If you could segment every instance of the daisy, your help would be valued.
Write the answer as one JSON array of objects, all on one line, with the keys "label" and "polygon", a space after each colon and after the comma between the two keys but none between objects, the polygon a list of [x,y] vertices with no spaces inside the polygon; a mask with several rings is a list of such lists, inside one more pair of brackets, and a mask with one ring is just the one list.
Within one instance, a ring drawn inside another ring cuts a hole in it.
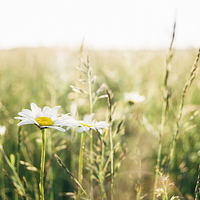
[{"label": "daisy", "polygon": [[127,102],[131,104],[140,103],[144,101],[145,100],[145,96],[140,95],[138,92],[133,92],[127,93],[127,91],[124,95],[124,99],[126,103]]},{"label": "daisy", "polygon": [[46,106],[45,106],[42,111],[35,103],[31,103],[31,110],[25,109],[18,113],[18,115],[21,117],[15,117],[15,119],[18,119],[22,121],[17,124],[19,126],[27,124],[33,124],[37,125],[40,129],[49,128],[51,128],[56,129],[60,131],[65,132],[65,129],[61,128],[62,126],[66,126],[70,127],[74,124],[71,123],[73,122],[72,117],[68,116],[68,114],[61,116],[63,117],[58,117],[58,112],[57,114],[58,109],[62,106],[57,106],[51,109],[50,107]]},{"label": "daisy", "polygon": [[78,125],[76,126],[79,126],[78,131],[80,133],[84,131],[86,132],[90,130],[91,129],[96,130],[100,132],[102,135],[103,130],[102,129],[106,128],[107,130],[109,125],[110,126],[106,121],[100,121],[98,122],[94,120],[92,122],[92,119],[94,115],[94,113],[90,114],[92,115],[87,115],[85,116],[83,121],[78,121]]}]

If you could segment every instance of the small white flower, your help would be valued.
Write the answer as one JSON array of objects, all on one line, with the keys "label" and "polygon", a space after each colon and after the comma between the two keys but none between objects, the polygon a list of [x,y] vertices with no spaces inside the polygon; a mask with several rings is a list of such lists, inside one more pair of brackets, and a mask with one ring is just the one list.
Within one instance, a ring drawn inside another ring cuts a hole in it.
[{"label": "small white flower", "polygon": [[18,113],[21,117],[15,117],[15,119],[18,119],[22,121],[18,123],[18,127],[19,126],[27,124],[33,124],[37,125],[40,129],[47,128],[51,128],[56,129],[60,131],[65,132],[65,129],[61,128],[63,126],[71,126],[73,125],[69,122],[72,120],[72,117],[68,116],[68,114],[61,116],[63,117],[58,117],[58,116],[57,112],[60,107],[61,106],[57,106],[51,109],[50,107],[46,106],[45,106],[42,111],[35,103],[31,103],[31,110],[25,109]]},{"label": "small white flower", "polygon": [[133,92],[127,93],[127,91],[124,95],[124,99],[126,103],[127,102],[132,104],[139,103],[143,102],[145,100],[145,96],[140,95],[138,92]]},{"label": "small white flower", "polygon": [[6,130],[6,127],[4,126],[0,126],[0,135],[4,135]]},{"label": "small white flower", "polygon": [[90,114],[92,115],[87,115],[85,116],[83,121],[78,121],[78,127],[79,125],[78,132],[80,133],[84,131],[85,131],[85,132],[90,130],[91,129],[96,130],[100,132],[102,135],[103,130],[102,129],[106,128],[107,130],[109,125],[110,126],[106,121],[100,121],[98,122],[94,120],[92,122],[92,119],[94,115],[94,113]]}]

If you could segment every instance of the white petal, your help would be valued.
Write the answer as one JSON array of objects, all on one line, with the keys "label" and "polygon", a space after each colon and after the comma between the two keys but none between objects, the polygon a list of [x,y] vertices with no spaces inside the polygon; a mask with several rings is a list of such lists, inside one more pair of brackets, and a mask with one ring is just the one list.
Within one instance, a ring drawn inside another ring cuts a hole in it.
[{"label": "white petal", "polygon": [[18,126],[24,125],[27,124],[36,124],[32,121],[28,120],[23,120],[16,125]]},{"label": "white petal", "polygon": [[24,109],[24,110],[21,111],[23,112],[19,112],[18,115],[19,115],[26,118],[31,119],[35,119],[35,117],[33,113],[29,110],[28,109]]},{"label": "white petal", "polygon": [[100,132],[101,135],[103,133],[102,129],[98,129],[100,128],[96,129]]},{"label": "white petal", "polygon": [[50,128],[58,130],[62,132],[66,132],[64,131],[66,130],[60,127],[52,126],[47,126],[45,127]]},{"label": "white petal", "polygon": [[72,117],[70,116],[63,116],[54,121],[54,125],[69,126],[80,126],[79,122]]},{"label": "white petal", "polygon": [[108,128],[106,127],[111,126],[105,121],[98,121],[100,122],[96,122],[94,125],[94,127],[99,128]]},{"label": "white petal", "polygon": [[42,112],[44,117],[49,117],[50,118],[52,110],[50,107],[46,106],[43,108],[43,112]]},{"label": "white petal", "polygon": [[51,113],[49,117],[53,120],[53,121],[57,119],[58,115],[57,113],[58,109],[62,106],[58,106],[54,107],[51,111]]},{"label": "white petal", "polygon": [[31,103],[31,109],[33,114],[35,118],[42,116],[41,108],[38,107],[35,103]]},{"label": "white petal", "polygon": [[14,117],[14,119],[25,120],[28,118],[20,117]]},{"label": "white petal", "polygon": [[86,115],[84,118],[84,122],[91,123],[92,121],[92,119],[94,115],[94,113],[90,114],[92,115]]},{"label": "white petal", "polygon": [[67,129],[67,131],[72,127],[68,126]]},{"label": "white petal", "polygon": [[80,133],[84,131],[82,126],[78,128],[78,132]]},{"label": "white petal", "polygon": [[78,128],[78,132],[80,133],[84,131],[86,132],[90,130],[90,128],[85,126],[82,126]]}]

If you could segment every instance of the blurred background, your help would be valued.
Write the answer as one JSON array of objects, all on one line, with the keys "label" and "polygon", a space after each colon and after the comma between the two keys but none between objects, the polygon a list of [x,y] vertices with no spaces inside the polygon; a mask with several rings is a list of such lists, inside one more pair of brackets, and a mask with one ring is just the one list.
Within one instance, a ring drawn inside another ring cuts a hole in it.
[{"label": "blurred background", "polygon": [[[187,1],[183,0],[163,0],[131,0],[99,1],[93,0],[55,1],[51,0],[47,1],[17,1],[12,0],[8,1],[0,1],[0,126],[6,126],[6,132],[0,135],[0,142],[14,167],[16,165],[20,154],[20,160],[32,164],[36,169],[30,169],[21,161],[19,167],[19,175],[22,180],[24,176],[27,182],[27,191],[30,199],[38,199],[36,194],[39,180],[41,141],[41,133],[36,126],[24,125],[21,130],[17,126],[18,121],[13,119],[23,109],[29,109],[32,102],[36,103],[39,107],[60,105],[59,113],[68,113],[80,119],[90,112],[88,96],[84,93],[76,93],[72,90],[71,85],[87,90],[87,83],[79,81],[88,77],[76,67],[86,70],[83,63],[87,61],[89,55],[92,75],[97,77],[91,89],[95,95],[103,83],[107,86],[113,95],[112,103],[116,105],[113,117],[113,129],[115,131],[123,118],[123,124],[118,134],[114,139],[114,145],[117,145],[115,155],[115,188],[114,199],[140,199],[151,200],[153,195],[159,135],[161,121],[163,98],[162,93],[164,85],[164,72],[166,65],[175,21],[176,25],[173,56],[170,62],[169,84],[170,92],[169,104],[165,129],[162,142],[161,170],[164,175],[169,175],[169,182],[174,184],[169,190],[169,200],[174,194],[189,200],[194,199],[194,192],[198,174],[197,170],[200,163],[199,111],[200,107],[199,98],[200,81],[198,74],[186,95],[182,118],[180,122],[181,130],[177,144],[175,169],[169,173],[167,160],[169,155],[183,88],[188,79],[200,45],[200,37],[199,14],[200,2],[196,0]],[[77,186],[70,177],[58,164],[53,156],[55,152],[74,175],[78,177],[78,160],[80,137],[74,128],[64,133],[51,130],[47,130],[47,143],[45,187],[46,199],[57,200],[72,199],[68,192],[77,191]],[[15,188],[9,178],[13,178],[11,170],[3,158],[0,161],[0,199],[16,199]],[[107,99],[103,98],[96,102],[93,108],[96,120],[106,120],[108,111]],[[141,102],[126,102],[125,93],[137,92],[146,98]],[[100,154],[101,144],[96,135],[94,139],[96,167]],[[110,190],[110,163],[107,170],[108,176],[105,180],[105,188],[109,200]],[[84,187],[89,192],[88,179],[88,167],[86,159],[84,173]],[[99,193],[100,189],[98,181],[94,179],[94,199],[100,199]],[[159,176],[158,187],[162,187],[163,174]],[[105,155],[107,156],[110,150],[107,145]],[[7,170],[8,176],[4,176],[3,169]],[[86,138],[86,158],[88,141]],[[107,94],[104,89],[102,95]]]},{"label": "blurred background", "polygon": [[31,47],[45,46],[48,47],[64,47],[64,46],[76,48],[80,46],[82,39],[85,38],[85,47],[95,48],[112,49],[163,49],[169,48],[168,47],[174,21],[177,20],[176,40],[174,44],[176,49],[191,48],[197,48],[200,41],[199,36],[200,32],[198,24],[199,20],[198,14],[200,3],[198,0],[192,0],[189,2],[185,0],[165,0],[161,1],[157,0],[143,0],[139,1],[135,0],[98,1],[87,0],[81,1],[78,0],[70,1],[61,0],[57,2],[52,0],[48,1],[25,1],[21,0],[17,1],[0,1],[0,25],[1,29],[0,48]]}]

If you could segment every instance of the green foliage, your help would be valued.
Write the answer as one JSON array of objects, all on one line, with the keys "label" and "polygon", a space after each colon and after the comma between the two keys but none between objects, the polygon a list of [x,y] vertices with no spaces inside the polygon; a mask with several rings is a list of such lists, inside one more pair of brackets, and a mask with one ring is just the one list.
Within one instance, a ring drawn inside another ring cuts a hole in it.
[{"label": "green foliage", "polygon": [[[97,121],[108,120],[109,112],[112,112],[112,123],[114,166],[114,199],[143,199],[148,200],[152,199],[153,188],[158,146],[158,142],[162,111],[162,99],[163,75],[166,59],[166,51],[88,51],[92,68],[92,79],[96,74],[92,88],[92,97],[95,102],[93,109]],[[4,177],[3,168],[12,179],[13,170],[17,171],[17,165],[19,161],[19,177],[21,181],[17,180],[24,194],[24,188],[28,195],[28,199],[38,199],[38,190],[41,148],[41,131],[33,125],[24,125],[20,132],[17,127],[17,120],[13,119],[22,109],[29,108],[32,101],[40,107],[47,106],[53,107],[57,105],[61,106],[60,113],[70,113],[77,119],[81,119],[90,112],[89,95],[85,92],[75,93],[70,86],[75,86],[87,92],[87,77],[80,69],[87,71],[83,63],[79,60],[80,52],[67,49],[51,49],[41,48],[39,49],[17,49],[0,51],[0,125],[6,126],[6,132],[3,140],[0,140],[6,155],[10,158],[11,166],[9,166],[5,159],[0,159],[0,180],[4,180],[4,184],[0,181],[1,194],[5,193],[9,199],[15,199],[15,187],[8,177]],[[173,171],[169,171],[169,155],[171,147],[183,88],[190,75],[190,71],[196,57],[197,51],[191,49],[182,51],[177,50],[171,62],[171,67],[168,82],[171,91],[166,119],[165,130],[162,137],[162,149],[160,174],[157,187],[162,188],[163,176],[169,177],[169,184],[173,183],[168,189],[168,199],[178,199],[178,196],[195,197],[194,191],[198,175],[198,166],[200,162],[200,156],[199,111],[200,87],[199,74],[194,80],[185,97],[179,135],[176,145],[175,165]],[[69,199],[78,191],[76,181],[78,174],[78,160],[80,140],[80,135],[73,128],[64,133],[47,129],[45,179],[45,191],[46,199],[57,200]],[[94,198],[100,197],[102,193],[102,181],[108,199],[110,199],[111,166],[110,159],[111,154],[109,133],[105,132],[102,139],[98,134],[94,134],[94,143],[93,147],[94,166],[89,166],[89,140],[86,134],[85,147],[83,188],[90,196],[89,177],[89,170],[94,169]],[[144,102],[136,104],[129,105],[124,102],[124,92],[137,91],[146,98]],[[67,173],[56,161],[54,154],[56,154],[71,174]],[[108,110],[108,90],[112,93],[112,111]],[[104,156],[102,161],[102,144],[104,148]],[[83,60],[88,59],[84,55]]]}]

